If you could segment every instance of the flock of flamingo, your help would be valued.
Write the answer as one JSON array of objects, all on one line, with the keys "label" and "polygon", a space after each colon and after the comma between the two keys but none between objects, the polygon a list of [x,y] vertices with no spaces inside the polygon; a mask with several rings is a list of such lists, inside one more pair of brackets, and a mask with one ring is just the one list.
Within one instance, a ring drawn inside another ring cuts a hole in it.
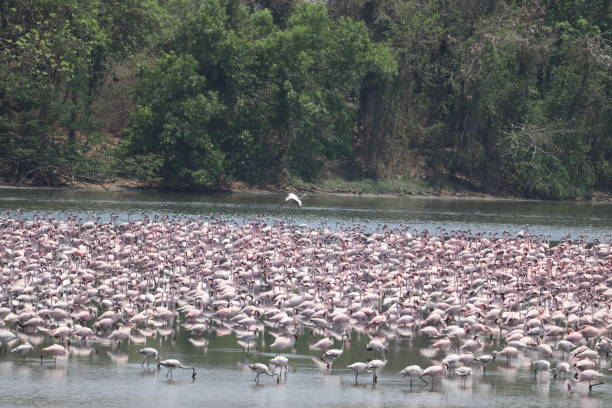
[{"label": "flock of flamingo", "polygon": [[[286,381],[289,358],[281,354],[293,348],[297,338],[306,330],[321,338],[310,346],[324,369],[331,370],[356,331],[370,336],[362,360],[348,365],[358,383],[360,374],[370,373],[375,383],[386,364],[388,343],[411,337],[429,338],[431,348],[440,350],[446,356],[428,367],[409,365],[398,373],[410,382],[434,385],[435,377],[457,376],[462,383],[476,371],[483,376],[497,364],[509,364],[522,354],[531,353],[534,375],[563,375],[567,389],[580,385],[590,390],[603,382],[602,365],[612,348],[612,255],[610,242],[562,241],[551,247],[545,240],[523,233],[516,236],[458,231],[416,231],[405,227],[381,228],[367,235],[359,225],[332,230],[279,221],[266,224],[260,220],[238,222],[212,218],[144,214],[140,220],[118,223],[115,216],[105,223],[91,214],[86,220],[70,213],[56,219],[44,214],[25,220],[19,212],[8,212],[0,221],[0,339],[3,349],[24,357],[67,356],[73,343],[94,341],[146,343],[147,338],[177,329],[186,330],[193,345],[207,344],[206,334],[224,331],[233,333],[240,348],[249,352],[266,330],[276,338],[265,350],[277,354],[267,363],[250,364],[257,383],[261,374]],[[152,360],[159,368],[191,370],[194,379],[197,369],[174,359],[162,360],[156,348],[146,347],[139,349],[148,368]],[[28,341],[37,336],[52,344],[39,349]],[[495,344],[498,350],[484,354]]]}]

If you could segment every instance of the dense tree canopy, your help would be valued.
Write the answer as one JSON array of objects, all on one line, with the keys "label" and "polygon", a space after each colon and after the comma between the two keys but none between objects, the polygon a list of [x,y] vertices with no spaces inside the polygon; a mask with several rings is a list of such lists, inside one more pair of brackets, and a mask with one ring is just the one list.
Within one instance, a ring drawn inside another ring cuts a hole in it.
[{"label": "dense tree canopy", "polygon": [[157,64],[143,70],[141,83],[137,92],[138,107],[130,133],[130,145],[134,152],[157,152],[164,158],[165,177],[178,183],[195,184],[210,184],[226,175],[243,179],[269,178],[276,174],[280,183],[289,180],[289,169],[304,177],[315,177],[318,161],[341,154],[348,154],[349,138],[354,127],[360,84],[366,74],[373,73],[391,77],[397,68],[390,51],[369,39],[365,25],[346,18],[333,21],[322,4],[298,3],[283,27],[275,25],[270,11],[265,9],[250,13],[245,6],[232,1],[212,0],[206,2],[196,15],[187,19],[166,47],[166,52]]},{"label": "dense tree canopy", "polygon": [[296,178],[310,181],[331,174],[350,179],[403,177],[418,165],[429,180],[456,179],[486,191],[556,199],[590,196],[593,189],[612,189],[610,100],[612,63],[610,20],[612,9],[607,1],[489,0],[448,0],[330,1],[323,3],[298,0],[43,0],[0,0],[0,178],[5,181],[56,185],[80,179],[103,181],[126,176],[170,186],[216,186],[226,181],[287,184]]}]

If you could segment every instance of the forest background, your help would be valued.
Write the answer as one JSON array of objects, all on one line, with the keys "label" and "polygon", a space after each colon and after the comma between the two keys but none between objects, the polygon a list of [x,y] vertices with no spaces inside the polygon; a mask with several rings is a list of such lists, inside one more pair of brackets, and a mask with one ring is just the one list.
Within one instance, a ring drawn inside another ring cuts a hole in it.
[{"label": "forest background", "polygon": [[320,2],[275,0],[0,0],[0,182],[11,184],[60,186],[81,183],[105,184],[131,179],[136,185],[169,188],[225,189],[237,185],[265,188],[294,188],[404,193],[426,189],[433,191],[454,186],[472,191],[546,199],[590,198],[594,191],[612,192],[612,152],[610,92],[612,88],[611,3],[604,0],[351,0]]}]

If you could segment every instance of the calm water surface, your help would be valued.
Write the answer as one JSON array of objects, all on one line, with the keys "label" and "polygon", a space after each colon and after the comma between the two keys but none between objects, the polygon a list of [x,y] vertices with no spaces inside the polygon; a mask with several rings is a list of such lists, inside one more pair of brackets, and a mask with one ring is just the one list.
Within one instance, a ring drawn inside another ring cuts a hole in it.
[{"label": "calm water surface", "polygon": [[110,192],[51,189],[0,189],[0,209],[22,209],[26,215],[49,213],[59,218],[70,212],[81,212],[80,216],[86,219],[90,210],[106,221],[112,213],[118,214],[120,220],[138,219],[143,211],[172,215],[181,214],[196,216],[223,216],[241,221],[259,217],[270,219],[291,219],[298,223],[327,227],[333,229],[343,225],[361,224],[372,230],[382,225],[394,226],[405,225],[421,230],[427,229],[434,233],[438,227],[451,231],[457,229],[496,233],[524,231],[558,240],[569,235],[575,239],[584,234],[590,239],[607,237],[612,231],[612,203],[600,202],[550,202],[507,200],[377,197],[308,195],[303,197],[303,209],[284,203],[284,195],[239,193],[229,194],[200,194],[157,192]]},{"label": "calm water surface", "polygon": [[[221,336],[211,332],[201,337],[210,341],[206,347],[196,347],[178,324],[173,335],[148,337],[146,345],[158,348],[163,358],[176,358],[197,368],[197,378],[193,382],[189,371],[176,370],[171,381],[166,376],[166,370],[144,369],[140,366],[141,358],[137,351],[144,344],[132,342],[118,346],[97,342],[73,345],[69,356],[54,363],[47,359],[42,366],[34,355],[23,361],[4,351],[0,352],[0,407],[196,407],[207,406],[230,407],[261,406],[298,408],[315,406],[336,407],[574,407],[597,408],[612,407],[612,378],[606,361],[601,361],[601,370],[606,373],[605,384],[589,392],[583,384],[570,394],[565,388],[563,380],[555,380],[547,374],[535,379],[529,368],[530,361],[540,357],[528,354],[508,366],[503,360],[490,365],[485,376],[477,366],[465,386],[461,386],[457,378],[445,378],[433,387],[415,383],[412,389],[397,373],[406,365],[419,364],[424,367],[442,359],[446,355],[428,347],[433,341],[419,337],[391,337],[387,364],[375,386],[368,375],[360,376],[359,384],[355,384],[353,373],[345,369],[347,364],[375,357],[364,349],[368,336],[354,332],[352,341],[330,371],[323,368],[308,345],[320,339],[307,331],[299,337],[294,351],[290,354],[290,368],[287,380],[277,384],[264,375],[257,386],[247,364],[267,361],[274,355],[264,352],[243,352],[233,334]],[[92,192],[61,190],[0,189],[0,210],[21,209],[26,217],[45,214],[61,218],[72,212],[85,219],[90,211],[107,220],[113,212],[122,220],[139,218],[142,211],[155,212],[165,215],[220,216],[242,221],[258,217],[271,220],[291,219],[299,223],[332,228],[358,223],[373,231],[383,225],[403,225],[434,231],[439,227],[448,230],[465,229],[502,233],[522,230],[559,239],[568,235],[604,239],[612,232],[612,203],[551,203],[497,200],[305,196],[303,209],[284,205],[284,196],[269,194],[213,194],[206,195],[147,192]],[[274,338],[266,332],[256,350],[267,350]],[[48,344],[48,339],[40,337],[29,339],[38,349]],[[484,352],[502,346],[491,343]]]},{"label": "calm water surface", "polygon": [[[0,394],[0,405],[10,407],[79,407],[89,405],[93,407],[193,407],[206,406],[239,407],[249,406],[302,407],[320,406],[333,407],[493,407],[583,407],[592,408],[612,406],[612,375],[605,376],[606,384],[596,387],[590,394],[585,384],[570,393],[565,389],[564,380],[556,380],[546,373],[536,379],[529,368],[530,358],[539,359],[535,352],[507,365],[504,360],[489,365],[485,376],[478,367],[473,367],[474,373],[463,387],[457,377],[438,379],[433,387],[414,381],[412,390],[398,372],[409,364],[428,365],[443,358],[446,354],[430,348],[431,340],[420,338],[398,338],[390,342],[388,361],[376,385],[372,384],[371,375],[364,374],[355,385],[354,374],[344,368],[350,363],[375,357],[364,349],[369,337],[354,332],[352,342],[330,370],[326,370],[317,359],[318,353],[309,350],[308,345],[319,339],[306,332],[299,337],[294,352],[287,354],[291,363],[287,379],[278,384],[270,377],[262,376],[258,386],[253,381],[254,375],[246,365],[256,362],[266,362],[275,354],[253,351],[243,353],[233,334],[219,337],[212,333],[202,337],[210,339],[207,347],[197,347],[188,341],[188,335],[179,329],[176,335],[148,339],[146,345],[158,348],[163,358],[176,358],[197,368],[197,379],[192,380],[190,370],[175,370],[172,379],[167,378],[165,369],[147,369],[140,366],[142,360],[137,351],[143,344],[124,343],[114,349],[108,344],[93,343],[72,345],[72,355],[54,362],[48,358],[42,366],[36,357],[30,357],[23,361],[11,355],[0,357],[0,376],[3,390]],[[258,350],[268,350],[265,345],[273,343],[273,337],[266,333],[258,345]],[[608,362],[602,362],[602,371],[607,371]]]}]

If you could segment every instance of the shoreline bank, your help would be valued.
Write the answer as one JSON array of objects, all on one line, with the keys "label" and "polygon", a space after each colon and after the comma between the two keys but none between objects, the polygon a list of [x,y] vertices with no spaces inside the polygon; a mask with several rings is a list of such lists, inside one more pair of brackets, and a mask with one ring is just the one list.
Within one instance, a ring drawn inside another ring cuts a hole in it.
[{"label": "shoreline bank", "polygon": [[281,188],[277,186],[263,186],[256,187],[247,185],[241,182],[229,183],[218,189],[178,188],[150,185],[145,185],[127,180],[123,180],[118,182],[99,184],[76,183],[72,185],[60,186],[40,186],[5,184],[0,184],[0,189],[64,190],[83,191],[127,192],[134,191],[201,193],[212,193],[233,194],[237,193],[260,194],[285,194],[289,192],[295,192],[310,195],[325,195],[349,197],[414,198],[466,199],[504,201],[567,202],[590,202],[594,203],[603,202],[612,202],[612,193],[598,191],[593,193],[591,199],[559,200],[546,200],[508,195],[498,195],[467,190],[447,190],[443,188],[436,192],[431,189],[417,189],[408,191],[368,192],[346,189],[324,189],[314,185],[303,188],[292,186]]}]

